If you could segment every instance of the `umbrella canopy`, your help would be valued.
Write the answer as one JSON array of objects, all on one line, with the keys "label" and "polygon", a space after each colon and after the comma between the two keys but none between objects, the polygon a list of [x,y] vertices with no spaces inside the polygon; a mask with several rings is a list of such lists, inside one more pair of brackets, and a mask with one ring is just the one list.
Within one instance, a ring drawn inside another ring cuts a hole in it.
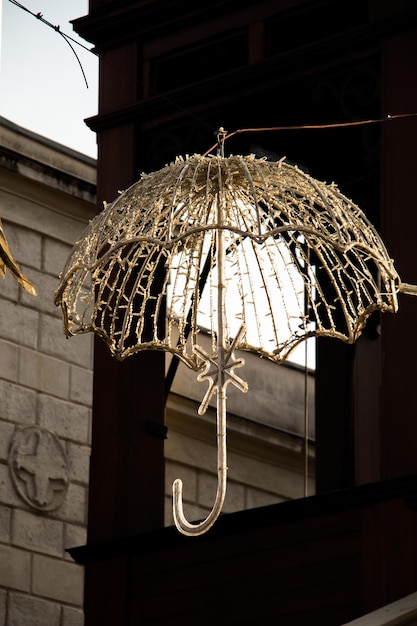
[{"label": "umbrella canopy", "polygon": [[[199,412],[204,413],[212,396],[217,394],[219,448],[218,469],[220,486],[213,512],[200,525],[190,524],[183,517],[180,480],[174,484],[174,519],[184,534],[199,534],[211,526],[220,511],[225,489],[225,437],[226,387],[230,382],[245,392],[248,386],[234,371],[244,363],[235,356],[235,349],[253,351],[276,362],[282,362],[299,342],[310,336],[330,336],[354,343],[372,311],[397,311],[397,291],[404,289],[381,238],[359,207],[343,195],[334,184],[326,185],[283,160],[272,162],[252,156],[193,156],[175,162],[150,175],[145,174],[92,221],[70,254],[56,293],[56,304],[62,307],[66,335],[93,331],[104,339],[113,355],[121,360],[140,350],[152,349],[170,351],[198,373],[198,380],[210,382]],[[199,346],[199,334],[203,328],[211,335],[211,354]]]},{"label": "umbrella canopy", "polygon": [[[62,305],[66,334],[71,335],[92,331],[102,336],[115,356],[122,359],[139,350],[160,349],[171,351],[195,370],[200,370],[201,363],[194,350],[200,329],[207,328],[216,343],[219,314],[223,315],[226,334],[234,338],[238,325],[245,321],[247,330],[240,338],[238,348],[255,351],[277,362],[284,360],[295,345],[309,335],[336,337],[351,343],[357,339],[369,315],[375,310],[396,312],[399,277],[380,237],[359,208],[339,192],[335,185],[326,185],[284,161],[270,162],[252,157],[203,157],[196,155],[176,162],[150,175],[145,175],[96,217],[76,244],[63,272],[55,303]],[[218,283],[218,231],[223,233],[223,275],[225,291],[224,311],[219,311],[216,294]],[[168,323],[156,323],[165,310],[165,301],[168,307]],[[154,321],[152,332],[144,322],[149,315]],[[186,326],[192,326],[189,338]]]}]

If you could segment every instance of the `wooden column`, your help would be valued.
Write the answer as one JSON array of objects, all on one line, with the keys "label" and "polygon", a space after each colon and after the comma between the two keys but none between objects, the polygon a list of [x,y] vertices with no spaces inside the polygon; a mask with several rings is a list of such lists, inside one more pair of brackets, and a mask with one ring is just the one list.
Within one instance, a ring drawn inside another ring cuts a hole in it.
[{"label": "wooden column", "polygon": [[[399,295],[399,313],[393,315],[388,313],[380,315],[380,328],[376,324],[372,333],[365,333],[354,347],[335,346],[320,340],[318,344],[318,365],[316,419],[317,445],[317,490],[322,491],[394,478],[417,472],[417,458],[415,447],[417,436],[417,410],[415,401],[417,337],[414,326],[417,315],[417,298]],[[409,118],[381,124],[380,169],[381,188],[380,222],[377,226],[403,282],[417,283],[417,266],[415,256],[417,220],[415,181],[417,133],[417,118]],[[400,32],[382,37],[379,43],[380,57],[380,92],[381,116],[417,112],[417,30],[404,28]],[[393,4],[374,2],[373,15],[374,20],[397,19],[402,10]],[[347,355],[351,349],[354,356],[351,360]]]},{"label": "wooden column", "polygon": [[[409,473],[417,473],[416,443],[417,439],[417,414],[416,391],[417,369],[416,363],[417,345],[416,321],[417,317],[417,298],[400,295],[400,311],[394,316],[384,316],[382,320],[383,374],[381,390],[383,418],[382,443],[382,477],[390,478]],[[402,280],[406,282],[417,283],[416,239],[417,235],[416,185],[417,147],[417,118],[409,118],[387,123],[383,126],[382,179],[383,192],[382,215],[382,225],[384,237]],[[384,41],[382,52],[383,84],[383,114],[417,113],[417,30],[413,29]]]},{"label": "wooden column", "polygon": [[[131,624],[131,607],[133,596],[139,592],[133,579],[130,555],[116,553],[111,559],[101,559],[115,540],[163,527],[164,518],[164,354],[151,352],[140,353],[121,362],[113,358],[102,340],[95,338],[92,436],[89,495],[88,544],[100,544],[94,561],[85,566],[85,626],[123,626]],[[136,98],[136,45],[132,44],[104,54],[100,63],[100,113],[97,119],[99,155],[98,168],[98,210],[102,208],[102,201],[113,201],[120,190],[125,189],[138,179],[135,124],[117,122],[117,126],[100,127],[100,114],[109,114],[133,103]]]},{"label": "wooden column", "polygon": [[317,343],[317,371],[315,395],[316,399],[316,491],[320,493],[348,487],[353,485],[353,469],[352,392],[352,379],[354,351],[356,347],[346,345],[339,341],[331,339],[320,339]]}]

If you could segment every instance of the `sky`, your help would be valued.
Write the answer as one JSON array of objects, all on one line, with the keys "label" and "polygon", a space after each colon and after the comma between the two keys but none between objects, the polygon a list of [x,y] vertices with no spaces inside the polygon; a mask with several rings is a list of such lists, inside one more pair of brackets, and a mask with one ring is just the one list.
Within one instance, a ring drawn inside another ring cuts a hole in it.
[{"label": "sky", "polygon": [[[95,133],[88,128],[83,119],[96,115],[97,111],[98,77],[98,60],[95,54],[70,41],[80,61],[88,84],[87,88],[79,62],[64,37],[35,17],[8,0],[0,0],[1,15],[0,98],[0,116],[25,128],[96,159],[97,153]],[[88,0],[18,0],[20,4],[36,14],[40,13],[43,19],[60,28],[61,32],[75,39],[90,49],[93,45],[76,34],[70,21],[88,14]]]}]

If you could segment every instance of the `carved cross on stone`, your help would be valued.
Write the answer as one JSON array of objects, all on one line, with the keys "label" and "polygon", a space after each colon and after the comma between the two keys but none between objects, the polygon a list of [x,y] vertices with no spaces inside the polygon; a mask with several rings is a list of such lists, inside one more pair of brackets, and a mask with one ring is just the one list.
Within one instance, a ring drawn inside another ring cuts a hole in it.
[{"label": "carved cross on stone", "polygon": [[61,505],[65,497],[69,480],[68,462],[65,451],[61,443],[54,433],[37,426],[16,429],[9,454],[9,466],[15,486],[19,494],[30,506],[42,510],[51,510]]}]

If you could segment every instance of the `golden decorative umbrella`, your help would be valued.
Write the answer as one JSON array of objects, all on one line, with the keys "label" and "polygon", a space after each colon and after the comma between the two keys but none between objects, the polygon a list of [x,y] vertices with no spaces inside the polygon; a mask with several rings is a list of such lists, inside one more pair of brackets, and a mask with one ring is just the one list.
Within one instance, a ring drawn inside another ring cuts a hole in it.
[{"label": "golden decorative umbrella", "polygon": [[0,220],[0,277],[5,278],[7,268],[22,288],[26,290],[30,295],[36,296],[37,294],[36,289],[32,282],[24,275],[19,266],[12,255],[6,238],[4,232],[1,219]]},{"label": "golden decorative umbrella", "polygon": [[[113,355],[121,360],[140,350],[164,350],[172,353],[197,373],[197,381],[208,381],[209,386],[198,412],[204,414],[211,398],[217,396],[218,486],[215,504],[205,521],[195,524],[187,522],[182,508],[182,481],[174,481],[174,522],[185,535],[198,535],[209,529],[220,514],[226,491],[226,389],[229,382],[245,392],[248,386],[235,370],[244,366],[244,359],[235,357],[235,350],[253,351],[276,362],[282,362],[299,342],[311,336],[330,336],[351,343],[358,338],[370,314],[376,310],[396,312],[398,291],[415,292],[413,287],[402,284],[380,237],[359,207],[343,196],[335,185],[321,183],[282,159],[276,163],[250,156],[194,156],[179,159],[156,172],[143,176],[93,219],[71,253],[63,272],[54,302],[62,307],[67,336],[93,331],[104,339]],[[211,352],[204,351],[199,342],[199,334],[204,328],[211,336]]]}]

